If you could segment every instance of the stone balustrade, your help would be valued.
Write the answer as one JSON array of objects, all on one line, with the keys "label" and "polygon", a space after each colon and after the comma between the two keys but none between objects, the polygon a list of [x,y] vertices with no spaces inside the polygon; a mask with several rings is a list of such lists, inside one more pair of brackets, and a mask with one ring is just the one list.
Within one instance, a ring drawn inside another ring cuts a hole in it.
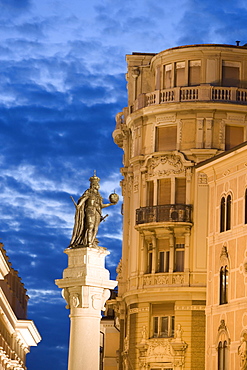
[{"label": "stone balustrade", "polygon": [[142,108],[148,106],[158,104],[163,104],[173,102],[203,101],[219,101],[239,103],[243,104],[247,104],[247,89],[238,88],[234,87],[221,87],[213,86],[205,84],[205,85],[186,87],[175,87],[170,89],[158,90],[145,94],[145,99],[142,98],[140,101],[143,104],[138,104],[139,102],[138,100],[134,107],[134,110]]}]

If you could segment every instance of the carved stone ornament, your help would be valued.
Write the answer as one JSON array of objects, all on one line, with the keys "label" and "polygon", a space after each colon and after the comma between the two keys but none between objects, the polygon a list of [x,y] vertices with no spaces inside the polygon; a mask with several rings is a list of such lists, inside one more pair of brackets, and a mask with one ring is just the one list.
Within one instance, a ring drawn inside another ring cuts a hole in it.
[{"label": "carved stone ornament", "polygon": [[95,310],[97,310],[101,309],[102,305],[102,300],[100,295],[99,294],[96,294],[92,295],[92,305]]},{"label": "carved stone ornament", "polygon": [[64,298],[67,304],[67,305],[65,306],[67,310],[68,309],[70,308],[69,299],[69,292],[67,288],[63,288],[65,289],[62,289],[61,293],[63,298]]},{"label": "carved stone ornament", "polygon": [[117,275],[118,273],[118,278],[121,278],[122,276],[122,258],[121,258],[118,265],[116,269]]},{"label": "carved stone ornament", "polygon": [[242,336],[240,340],[240,346],[238,348],[238,354],[240,357],[240,370],[247,370],[247,342],[244,336]]},{"label": "carved stone ornament", "polygon": [[172,283],[175,284],[183,284],[184,282],[184,277],[185,276],[181,275],[177,274],[179,275],[174,275],[172,278]]},{"label": "carved stone ornament", "polygon": [[165,339],[164,340],[160,339],[154,339],[149,341],[148,346],[147,353],[147,357],[149,357],[149,360],[151,360],[150,358],[154,357],[157,358],[165,360],[164,359],[164,357],[172,357],[172,350],[169,342]]},{"label": "carved stone ornament", "polygon": [[147,332],[145,324],[142,328],[141,335],[142,333],[142,338],[140,343],[143,344],[147,343],[146,342],[147,334]]},{"label": "carved stone ornament", "polygon": [[225,330],[226,331],[227,330],[226,326],[225,321],[223,318],[220,322],[220,327],[219,325],[218,331]]},{"label": "carved stone ornament", "polygon": [[137,176],[135,176],[134,179],[133,188],[134,192],[138,192],[139,188],[139,181],[137,180],[139,180]]},{"label": "carved stone ornament", "polygon": [[221,251],[220,260],[222,265],[227,265],[229,261],[228,256],[227,248],[224,244]]},{"label": "carved stone ornament", "polygon": [[73,294],[72,299],[72,300],[73,307],[77,308],[75,307],[79,307],[80,302],[79,295],[77,294]]},{"label": "carved stone ornament", "polygon": [[179,324],[178,323],[177,328],[175,332],[175,342],[182,342],[182,334],[183,330],[181,329],[181,325]]},{"label": "carved stone ornament", "polygon": [[207,185],[208,182],[207,175],[203,173],[199,173],[198,176],[198,184],[201,185]]},{"label": "carved stone ornament", "polygon": [[148,175],[149,177],[156,176],[160,176],[174,174],[180,174],[184,172],[184,167],[180,156],[174,155],[163,155],[163,156],[152,158],[149,160],[148,169]]}]

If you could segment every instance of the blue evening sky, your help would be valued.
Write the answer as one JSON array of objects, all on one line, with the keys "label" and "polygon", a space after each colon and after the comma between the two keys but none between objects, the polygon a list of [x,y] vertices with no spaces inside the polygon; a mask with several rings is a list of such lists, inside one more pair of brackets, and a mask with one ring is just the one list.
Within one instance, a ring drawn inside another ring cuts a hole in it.
[{"label": "blue evening sky", "polygon": [[[4,244],[14,268],[18,270],[30,297],[28,317],[34,320],[43,340],[27,357],[28,370],[67,370],[68,330],[69,326],[68,311],[54,280],[61,277],[68,260],[63,251],[69,244],[74,220],[74,207],[69,195],[77,199],[89,185],[88,180],[95,169],[101,180],[101,194],[106,199],[111,192],[121,193],[119,185],[121,178],[119,169],[122,165],[122,151],[114,144],[111,136],[115,126],[114,116],[127,104],[125,55],[134,52],[158,52],[171,47],[188,44],[205,43],[224,43],[233,44],[239,39],[242,45],[247,43],[247,2],[243,0],[159,0],[68,0],[0,0],[0,210],[0,241]],[[115,270],[121,255],[121,218],[119,205],[108,209],[109,217],[100,227],[99,235],[100,245],[108,248],[112,254],[107,259],[107,266],[115,279]]]}]

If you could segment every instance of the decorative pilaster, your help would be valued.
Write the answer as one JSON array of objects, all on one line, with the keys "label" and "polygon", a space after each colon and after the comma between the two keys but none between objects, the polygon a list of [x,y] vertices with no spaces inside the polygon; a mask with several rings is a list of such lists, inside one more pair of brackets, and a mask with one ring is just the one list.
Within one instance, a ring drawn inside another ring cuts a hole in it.
[{"label": "decorative pilaster", "polygon": [[70,329],[69,359],[68,370],[79,370],[83,369],[92,370],[99,369],[100,326],[101,312],[104,308],[105,303],[110,295],[110,290],[116,286],[117,282],[109,279],[109,271],[105,269],[105,258],[109,253],[105,248],[99,247],[96,248],[84,247],[82,248],[69,248],[64,251],[68,256],[68,267],[64,270],[62,279],[56,280],[56,284],[63,289],[63,296],[67,303],[66,308],[70,309],[70,320],[71,324]]}]

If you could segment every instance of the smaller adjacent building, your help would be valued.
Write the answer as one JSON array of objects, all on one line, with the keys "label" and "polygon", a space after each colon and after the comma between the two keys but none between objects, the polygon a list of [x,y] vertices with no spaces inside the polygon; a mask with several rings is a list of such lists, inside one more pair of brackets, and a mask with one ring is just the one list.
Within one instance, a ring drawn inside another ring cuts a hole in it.
[{"label": "smaller adjacent building", "polygon": [[204,205],[207,210],[208,226],[207,251],[207,286],[206,319],[206,360],[205,369],[231,370],[240,369],[247,369],[247,233],[247,141],[232,149],[197,165],[196,171],[199,176],[206,175],[205,181],[208,185],[208,202]]},{"label": "smaller adjacent building", "polygon": [[111,290],[111,295],[106,305],[106,310],[104,315],[101,320],[100,327],[100,370],[114,370],[118,369],[119,348],[120,332],[119,322],[115,314],[116,303],[117,295],[117,289],[113,289],[115,290]]},{"label": "smaller adjacent building", "polygon": [[25,370],[26,355],[30,350],[30,346],[35,346],[40,342],[41,338],[33,320],[27,320],[27,303],[29,298],[26,293],[26,291],[17,271],[13,269],[2,243],[0,243],[0,369],[3,370],[7,369],[16,370]]}]

